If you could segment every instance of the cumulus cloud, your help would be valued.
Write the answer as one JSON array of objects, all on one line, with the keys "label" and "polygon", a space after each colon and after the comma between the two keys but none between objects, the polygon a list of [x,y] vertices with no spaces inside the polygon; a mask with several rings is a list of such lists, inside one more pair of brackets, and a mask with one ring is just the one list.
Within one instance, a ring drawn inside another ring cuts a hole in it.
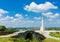
[{"label": "cumulus cloud", "polygon": [[9,12],[3,9],[0,9],[0,18],[5,17],[2,15],[9,13]]},{"label": "cumulus cloud", "polygon": [[14,19],[14,17],[10,16],[5,16],[7,17],[0,18],[0,21],[10,21]]},{"label": "cumulus cloud", "polygon": [[3,9],[0,9],[0,14],[4,14],[9,13],[9,12]]},{"label": "cumulus cloud", "polygon": [[24,19],[24,18],[21,14],[17,14],[14,16],[20,19]]},{"label": "cumulus cloud", "polygon": [[40,20],[42,18],[38,17],[34,17],[35,20]]},{"label": "cumulus cloud", "polygon": [[46,11],[52,9],[57,9],[58,7],[54,5],[50,2],[46,2],[41,4],[37,4],[34,2],[33,1],[30,5],[26,5],[24,8],[24,10],[35,12],[41,12]]},{"label": "cumulus cloud", "polygon": [[[19,15],[15,15],[15,17],[11,16],[7,16],[2,18],[0,18],[0,25],[3,25],[7,27],[40,27],[41,24],[41,20],[40,19],[42,18],[38,17],[34,17],[34,20],[32,20],[28,18],[29,19],[24,18],[24,16],[20,14]],[[19,18],[21,15],[24,19]],[[55,14],[55,16],[58,16],[58,14]],[[16,16],[17,16],[17,17],[16,18]],[[56,21],[56,23],[57,23],[57,22]]]},{"label": "cumulus cloud", "polygon": [[6,16],[2,18],[0,18],[0,25],[3,25],[7,27],[32,27],[39,26],[40,25],[40,21],[37,21],[29,19],[30,18],[26,19],[23,15],[19,14],[15,14],[14,18],[13,16]]},{"label": "cumulus cloud", "polygon": [[19,14],[14,15],[17,17],[18,17],[22,16]]},{"label": "cumulus cloud", "polygon": [[43,13],[41,14],[49,18],[57,18],[59,15],[59,13],[58,13],[46,12],[47,13]]},{"label": "cumulus cloud", "polygon": [[6,18],[13,19],[13,17],[7,16],[6,17]]}]

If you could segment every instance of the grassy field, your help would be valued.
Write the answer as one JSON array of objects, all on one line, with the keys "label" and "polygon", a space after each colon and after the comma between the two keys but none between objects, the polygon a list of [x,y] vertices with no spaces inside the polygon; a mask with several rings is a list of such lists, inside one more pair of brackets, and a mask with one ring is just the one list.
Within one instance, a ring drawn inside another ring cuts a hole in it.
[{"label": "grassy field", "polygon": [[60,40],[50,39],[52,38],[47,38],[42,42],[60,42]]},{"label": "grassy field", "polygon": [[50,34],[49,35],[60,38],[60,32],[50,32]]},{"label": "grassy field", "polygon": [[[0,38],[0,42],[26,42],[26,40],[22,38]],[[48,38],[47,38],[43,41],[42,42],[60,42],[60,40],[56,40]],[[41,41],[36,40],[38,39],[34,39],[31,41],[29,42],[39,42]]]}]

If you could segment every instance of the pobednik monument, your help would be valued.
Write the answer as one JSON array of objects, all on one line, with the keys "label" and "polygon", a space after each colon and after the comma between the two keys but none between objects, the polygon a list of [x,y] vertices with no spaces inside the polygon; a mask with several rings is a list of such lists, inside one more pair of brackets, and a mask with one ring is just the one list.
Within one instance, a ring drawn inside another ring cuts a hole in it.
[{"label": "pobednik monument", "polygon": [[42,17],[41,25],[40,30],[42,32],[44,32],[45,27],[44,26],[44,18]]}]

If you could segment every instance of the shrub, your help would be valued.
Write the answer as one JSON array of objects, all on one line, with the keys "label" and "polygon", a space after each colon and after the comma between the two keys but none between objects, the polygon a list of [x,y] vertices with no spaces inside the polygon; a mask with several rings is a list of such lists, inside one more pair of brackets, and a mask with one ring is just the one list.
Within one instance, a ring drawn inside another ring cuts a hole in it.
[{"label": "shrub", "polygon": [[0,26],[0,31],[5,31],[6,29],[6,27],[4,26]]}]

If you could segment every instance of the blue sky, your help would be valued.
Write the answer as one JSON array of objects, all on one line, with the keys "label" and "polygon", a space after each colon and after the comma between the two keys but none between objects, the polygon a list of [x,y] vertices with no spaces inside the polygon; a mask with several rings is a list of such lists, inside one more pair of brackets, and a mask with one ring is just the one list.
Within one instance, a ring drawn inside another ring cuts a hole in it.
[{"label": "blue sky", "polygon": [[44,22],[45,20],[44,24],[45,22],[45,27],[60,27],[60,0],[42,0],[44,1],[40,0],[0,0],[0,25],[3,25],[7,27],[40,27],[41,25],[41,21],[43,15],[44,17]]}]

